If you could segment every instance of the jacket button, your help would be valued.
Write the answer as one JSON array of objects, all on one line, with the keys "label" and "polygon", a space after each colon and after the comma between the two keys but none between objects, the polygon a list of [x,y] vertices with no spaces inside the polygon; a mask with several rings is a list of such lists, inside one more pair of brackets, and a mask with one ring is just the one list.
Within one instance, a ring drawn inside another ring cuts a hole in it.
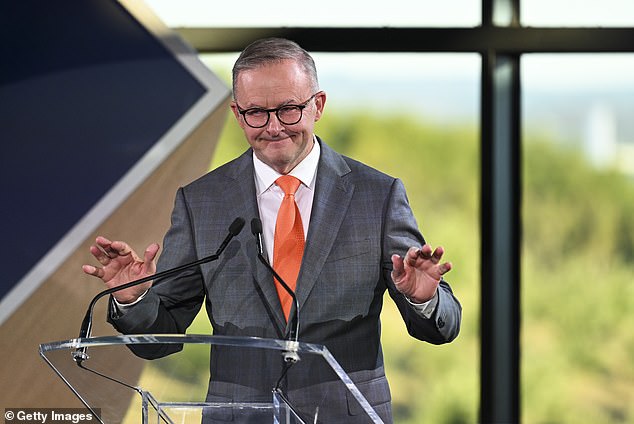
[{"label": "jacket button", "polygon": [[438,318],[437,322],[438,328],[443,328],[445,325],[445,323],[443,319],[442,318]]}]

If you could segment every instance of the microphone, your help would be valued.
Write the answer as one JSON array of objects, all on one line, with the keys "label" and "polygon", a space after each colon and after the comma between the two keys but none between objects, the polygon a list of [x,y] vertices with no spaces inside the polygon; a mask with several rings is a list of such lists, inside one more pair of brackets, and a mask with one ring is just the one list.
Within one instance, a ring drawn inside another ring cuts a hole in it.
[{"label": "microphone", "polygon": [[[82,323],[78,338],[86,338],[90,337],[92,326],[94,306],[99,299],[106,295],[138,285],[156,279],[171,275],[192,267],[198,266],[218,259],[231,240],[241,232],[246,221],[241,217],[237,217],[229,227],[228,233],[217,250],[214,254],[192,262],[148,276],[133,281],[119,286],[107,289],[97,294],[90,303]],[[77,349],[73,354],[74,359],[79,365],[84,360],[88,359],[85,346]]]},{"label": "microphone", "polygon": [[281,285],[284,289],[291,297],[295,305],[294,313],[291,322],[291,326],[288,338],[288,340],[296,342],[298,341],[299,327],[299,303],[295,293],[279,275],[269,263],[267,259],[263,256],[262,233],[262,224],[260,218],[253,218],[251,221],[251,228],[252,234],[256,237],[256,241],[258,250],[258,258]]}]

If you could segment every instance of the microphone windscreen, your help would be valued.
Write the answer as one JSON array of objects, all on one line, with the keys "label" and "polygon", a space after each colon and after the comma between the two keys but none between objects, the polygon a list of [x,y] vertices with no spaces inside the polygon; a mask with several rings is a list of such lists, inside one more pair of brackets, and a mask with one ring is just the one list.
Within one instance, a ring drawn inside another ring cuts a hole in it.
[{"label": "microphone windscreen", "polygon": [[251,221],[251,228],[252,234],[257,236],[258,235],[262,233],[262,224],[260,219],[258,218],[253,218]]},{"label": "microphone windscreen", "polygon": [[237,217],[232,223],[229,228],[229,231],[232,236],[235,236],[239,234],[243,228],[245,223],[245,220],[241,217]]}]

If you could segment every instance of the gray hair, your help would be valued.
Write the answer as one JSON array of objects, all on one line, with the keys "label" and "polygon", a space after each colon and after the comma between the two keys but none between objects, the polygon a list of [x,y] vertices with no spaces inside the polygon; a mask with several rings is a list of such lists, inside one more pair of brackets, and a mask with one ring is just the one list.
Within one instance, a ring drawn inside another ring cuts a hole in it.
[{"label": "gray hair", "polygon": [[307,51],[294,42],[283,38],[264,38],[253,42],[244,49],[234,64],[232,72],[234,100],[236,93],[236,83],[238,75],[243,71],[252,70],[265,65],[273,63],[278,63],[285,60],[292,60],[301,66],[311,81],[312,90],[315,92],[319,90],[318,78],[315,64],[313,59]]}]

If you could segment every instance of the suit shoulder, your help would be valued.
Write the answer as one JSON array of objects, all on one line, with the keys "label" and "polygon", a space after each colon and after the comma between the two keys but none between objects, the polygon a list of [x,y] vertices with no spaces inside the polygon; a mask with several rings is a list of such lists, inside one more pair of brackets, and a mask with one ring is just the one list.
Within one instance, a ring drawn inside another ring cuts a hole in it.
[{"label": "suit shoulder", "polygon": [[243,173],[239,170],[247,164],[246,160],[249,158],[250,151],[247,151],[242,155],[206,173],[183,187],[184,192],[195,192],[201,190],[210,190],[210,187],[221,186],[226,185],[228,181],[235,179],[235,176]]},{"label": "suit shoulder", "polygon": [[372,184],[391,185],[395,182],[396,178],[366,164],[357,160],[342,155],[342,157],[349,167],[353,178],[358,181],[364,181]]}]

